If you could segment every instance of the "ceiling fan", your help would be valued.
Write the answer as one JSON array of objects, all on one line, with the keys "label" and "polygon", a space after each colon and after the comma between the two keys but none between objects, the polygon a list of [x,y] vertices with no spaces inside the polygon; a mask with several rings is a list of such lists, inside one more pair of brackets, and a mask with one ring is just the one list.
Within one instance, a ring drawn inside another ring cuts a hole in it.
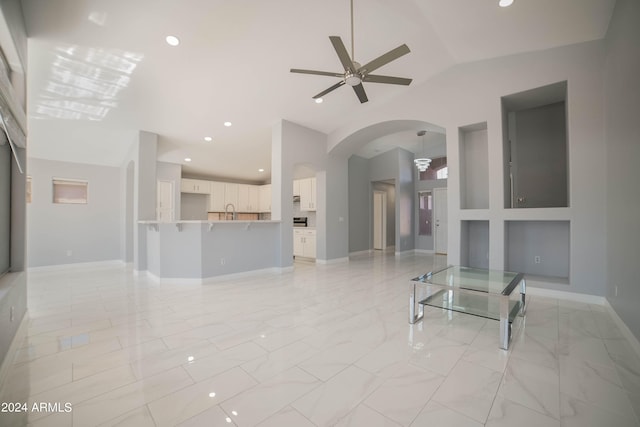
[{"label": "ceiling fan", "polygon": [[344,44],[339,36],[329,36],[330,40],[344,69],[342,73],[320,71],[301,69],[290,69],[290,72],[295,73],[319,75],[342,78],[339,82],[314,96],[313,99],[318,99],[345,84],[352,87],[360,102],[365,103],[368,99],[362,83],[364,82],[373,83],[380,83],[402,85],[409,85],[413,79],[370,74],[377,69],[410,52],[408,46],[404,44],[394,49],[363,65],[360,64],[354,60],[353,0],[351,0],[351,57]]}]

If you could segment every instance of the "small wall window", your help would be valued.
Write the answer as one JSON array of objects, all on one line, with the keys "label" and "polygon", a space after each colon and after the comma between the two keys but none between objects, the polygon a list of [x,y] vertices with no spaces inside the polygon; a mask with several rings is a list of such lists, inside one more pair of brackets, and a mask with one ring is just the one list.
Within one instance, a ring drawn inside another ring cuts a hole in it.
[{"label": "small wall window", "polygon": [[419,235],[424,236],[431,236],[432,234],[433,199],[430,191],[418,192],[419,200]]},{"label": "small wall window", "polygon": [[448,169],[447,165],[436,171],[436,178],[439,179],[447,179],[448,177]]},{"label": "small wall window", "polygon": [[62,204],[87,204],[88,185],[88,181],[60,178],[53,178],[53,203]]},{"label": "small wall window", "polygon": [[440,157],[438,158],[434,158],[429,166],[426,171],[419,173],[419,177],[420,181],[433,180],[442,179],[446,179],[448,175],[447,162],[447,157]]}]

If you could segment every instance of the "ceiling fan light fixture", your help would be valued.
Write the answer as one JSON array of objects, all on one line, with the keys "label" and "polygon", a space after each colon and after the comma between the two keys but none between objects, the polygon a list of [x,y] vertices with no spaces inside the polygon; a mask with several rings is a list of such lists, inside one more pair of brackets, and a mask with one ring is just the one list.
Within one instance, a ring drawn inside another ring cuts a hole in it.
[{"label": "ceiling fan light fixture", "polygon": [[323,102],[323,98],[316,98],[315,101],[316,104],[321,104]]},{"label": "ceiling fan light fixture", "polygon": [[362,76],[356,73],[346,73],[344,79],[346,84],[353,87],[354,86],[358,86],[362,81]]},{"label": "ceiling fan light fixture", "polygon": [[502,7],[507,7],[513,4],[514,0],[499,0],[499,6]]}]

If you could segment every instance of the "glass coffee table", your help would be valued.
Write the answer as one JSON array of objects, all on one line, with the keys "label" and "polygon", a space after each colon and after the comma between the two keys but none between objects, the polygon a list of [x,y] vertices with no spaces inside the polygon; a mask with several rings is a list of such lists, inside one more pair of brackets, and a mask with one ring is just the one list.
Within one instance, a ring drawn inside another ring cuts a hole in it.
[{"label": "glass coffee table", "polygon": [[[450,266],[441,270],[430,272],[412,279],[410,286],[409,311],[409,323],[414,324],[424,317],[424,306],[427,305],[496,320],[500,321],[500,348],[508,350],[511,337],[511,325],[517,315],[524,316],[526,307],[525,295],[526,291],[526,285],[523,273],[520,273],[455,266]],[[513,292],[516,287],[519,287],[519,292]]]}]

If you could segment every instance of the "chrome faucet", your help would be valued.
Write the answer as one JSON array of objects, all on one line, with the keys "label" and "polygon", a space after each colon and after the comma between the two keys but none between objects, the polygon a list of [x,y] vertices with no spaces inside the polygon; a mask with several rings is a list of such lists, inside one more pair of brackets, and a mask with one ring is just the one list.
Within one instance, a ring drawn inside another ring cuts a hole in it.
[{"label": "chrome faucet", "polygon": [[228,214],[229,206],[231,206],[232,213],[231,220],[235,220],[236,218],[235,206],[231,203],[228,203],[225,207],[225,220],[229,219],[228,218]]}]

